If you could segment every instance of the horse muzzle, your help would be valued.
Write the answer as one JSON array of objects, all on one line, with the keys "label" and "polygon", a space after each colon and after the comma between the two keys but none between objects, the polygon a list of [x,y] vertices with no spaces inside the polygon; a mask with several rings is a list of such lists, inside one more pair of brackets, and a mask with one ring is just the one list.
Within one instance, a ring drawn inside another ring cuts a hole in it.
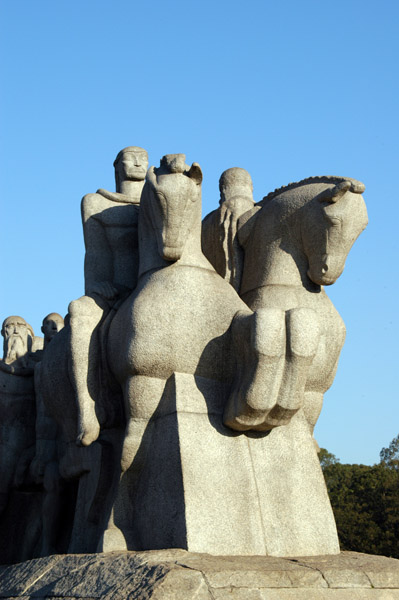
[{"label": "horse muzzle", "polygon": [[331,285],[336,282],[336,281],[342,273],[345,265],[345,259],[340,256],[323,255],[323,256],[312,257],[309,261],[309,268],[307,272],[308,277],[316,284],[326,286]]}]

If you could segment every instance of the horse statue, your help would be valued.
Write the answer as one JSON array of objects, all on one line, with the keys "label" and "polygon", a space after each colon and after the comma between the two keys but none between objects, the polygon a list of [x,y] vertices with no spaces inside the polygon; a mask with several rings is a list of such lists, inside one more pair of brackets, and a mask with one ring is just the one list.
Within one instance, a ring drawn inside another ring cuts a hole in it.
[{"label": "horse statue", "polygon": [[[109,328],[107,355],[110,369],[123,389],[126,426],[121,458],[121,471],[111,515],[98,550],[145,550],[175,547],[214,554],[261,555],[283,556],[338,553],[339,549],[334,520],[316,452],[303,410],[284,412],[284,406],[273,406],[268,425],[247,431],[234,431],[227,407],[240,399],[246,404],[260,405],[273,387],[279,366],[285,332],[283,308],[265,308],[253,313],[228,283],[218,275],[201,250],[201,191],[202,173],[198,164],[186,165],[184,154],[163,156],[160,167],[149,169],[141,199],[139,222],[139,278],[137,287],[117,311]],[[300,314],[293,310],[291,315],[297,335],[288,344],[294,354],[302,336],[307,340]],[[301,382],[302,364],[295,364],[289,377],[294,395]],[[307,365],[314,352],[311,338],[304,352]]]},{"label": "horse statue", "polygon": [[[345,325],[324,290],[324,286],[333,284],[342,273],[347,256],[354,242],[367,225],[367,210],[361,194],[365,188],[364,184],[353,179],[341,177],[323,176],[308,178],[278,189],[266,196],[263,200],[241,216],[238,222],[238,243],[244,251],[243,275],[239,289],[240,298],[255,312],[265,308],[280,310],[281,327],[275,341],[275,387],[258,402],[247,401],[242,393],[237,393],[231,397],[225,411],[225,424],[237,430],[269,429],[277,417],[282,423],[302,407],[312,432],[321,410],[324,395],[334,380],[339,356],[345,337]],[[213,263],[209,247],[204,246],[204,252]],[[297,384],[294,394],[292,388],[293,381]],[[276,409],[276,398],[280,398]]]}]

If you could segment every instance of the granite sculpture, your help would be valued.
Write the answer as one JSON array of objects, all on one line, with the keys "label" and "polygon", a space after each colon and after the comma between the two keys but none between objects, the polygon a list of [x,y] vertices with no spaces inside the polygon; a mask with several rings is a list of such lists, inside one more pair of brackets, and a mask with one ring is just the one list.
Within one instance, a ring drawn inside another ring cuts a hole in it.
[{"label": "granite sculpture", "polygon": [[[0,363],[0,561],[11,562],[30,558],[40,521],[37,512],[38,503],[36,497],[28,493],[32,482],[29,469],[35,450],[35,415],[34,370],[36,363],[33,350],[35,337],[32,327],[22,317],[13,315],[5,319],[2,326],[4,356]],[[10,540],[15,540],[15,545],[10,544]]]},{"label": "granite sculpture", "polygon": [[[40,540],[32,550],[32,556],[61,552],[77,553],[175,548],[218,555],[310,556],[340,552],[335,525],[312,434],[325,392],[333,382],[346,328],[323,289],[340,277],[350,248],[368,222],[360,181],[341,177],[314,177],[280,188],[255,204],[250,173],[237,167],[226,170],[220,178],[220,206],[201,222],[202,170],[197,163],[187,166],[184,154],[164,155],[159,166],[148,169],[147,151],[133,145],[120,151],[115,161],[116,193],[101,189],[82,199],[82,218],[85,242],[85,295],[71,302],[64,328],[62,317],[53,312],[43,320],[44,350],[26,322],[17,317],[4,321],[5,357],[0,363],[0,376],[30,382],[30,457],[20,469],[40,490]],[[69,517],[62,521],[63,499],[68,498]],[[14,463],[2,480],[9,482],[18,468]]]},{"label": "granite sculpture", "polygon": [[[47,556],[57,552],[57,535],[59,530],[63,505],[62,496],[65,492],[65,486],[59,470],[59,463],[63,451],[62,436],[56,422],[48,412],[43,401],[40,385],[41,377],[41,362],[38,362],[35,368],[36,425],[36,436],[35,455],[30,467],[30,471],[35,483],[43,487],[43,498],[41,506],[41,527],[40,556]],[[43,320],[41,329],[44,335],[44,348],[41,355],[45,352],[49,352],[49,345],[56,335],[64,326],[64,319],[57,313],[50,313]]]},{"label": "granite sculpture", "polygon": [[208,259],[217,272],[228,281],[238,292],[241,281],[244,257],[243,251],[238,241],[237,234],[237,226],[238,220],[241,215],[254,207],[252,178],[245,169],[234,167],[223,172],[219,180],[220,200],[220,207],[205,217],[202,229],[202,244]]},{"label": "granite sculpture", "polygon": [[34,452],[35,438],[34,420],[35,416],[35,404],[33,374],[35,365],[30,356],[34,337],[33,328],[20,316],[10,316],[4,320],[1,331],[4,340],[3,345],[3,358],[0,362],[0,478],[1,485],[0,494],[0,515],[7,506],[12,487],[22,484],[28,466]]},{"label": "granite sculpture", "polygon": [[115,193],[100,188],[96,193],[84,196],[81,207],[86,252],[85,259],[85,295],[69,305],[70,325],[71,380],[79,405],[84,408],[83,417],[86,429],[79,425],[79,439],[83,445],[88,445],[98,437],[100,428],[95,411],[95,400],[99,392],[95,366],[99,363],[98,325],[115,302],[136,287],[138,266],[137,239],[138,207],[148,165],[148,156],[146,150],[138,147],[127,147],[119,152],[114,162],[116,186]]},{"label": "granite sculpture", "polygon": [[[120,151],[114,161],[116,192],[99,189],[97,193],[84,196],[82,203],[82,219],[86,251],[84,267],[85,279],[85,295],[69,304],[68,324],[52,345],[52,352],[44,356],[41,372],[41,387],[44,401],[49,412],[61,426],[66,447],[61,463],[61,472],[66,479],[80,478],[76,512],[70,546],[71,551],[83,552],[96,550],[103,528],[103,521],[106,517],[109,496],[113,486],[113,480],[118,471],[120,448],[124,427],[122,393],[108,368],[106,352],[107,331],[114,315],[124,298],[136,287],[138,267],[138,207],[148,165],[147,151],[132,145]],[[75,445],[89,446],[86,453]],[[93,444],[102,431],[98,444]]]},{"label": "granite sculpture", "polygon": [[[239,295],[253,311],[268,308],[279,312],[280,325],[274,344],[274,362],[267,358],[274,371],[271,377],[275,387],[269,386],[259,405],[250,400],[248,404],[240,394],[231,398],[225,412],[225,423],[236,430],[267,429],[277,420],[281,425],[302,407],[312,431],[320,413],[324,394],[332,384],[345,337],[345,325],[322,287],[333,284],[343,271],[346,258],[353,244],[367,224],[367,211],[361,194],[365,186],[356,180],[340,177],[313,177],[277,189],[239,218],[237,229],[238,242],[244,254],[243,274],[239,286]],[[208,254],[208,246],[204,243],[204,253]],[[228,256],[225,260],[232,262],[235,258]],[[204,229],[210,227],[205,218]],[[232,245],[231,254],[236,251]],[[274,400],[278,397],[277,407]],[[247,385],[251,385],[250,376]]]},{"label": "granite sculpture", "polygon": [[[122,454],[122,472],[111,517],[101,545],[101,550],[151,549],[165,547],[184,547],[190,550],[215,554],[264,554],[337,553],[338,545],[334,521],[317,457],[303,412],[285,418],[285,428],[278,421],[264,431],[239,434],[223,424],[223,413],[230,398],[240,394],[249,402],[251,397],[261,402],[270,380],[270,365],[263,355],[274,352],[274,332],[280,328],[280,311],[266,308],[253,314],[228,282],[219,277],[201,251],[201,168],[195,163],[188,168],[184,155],[166,155],[158,169],[151,168],[148,172],[140,206],[139,239],[140,268],[138,286],[117,312],[110,327],[108,346],[109,365],[123,388],[127,422]],[[257,374],[249,387],[246,382],[242,363]],[[241,345],[233,340],[239,330]]]}]

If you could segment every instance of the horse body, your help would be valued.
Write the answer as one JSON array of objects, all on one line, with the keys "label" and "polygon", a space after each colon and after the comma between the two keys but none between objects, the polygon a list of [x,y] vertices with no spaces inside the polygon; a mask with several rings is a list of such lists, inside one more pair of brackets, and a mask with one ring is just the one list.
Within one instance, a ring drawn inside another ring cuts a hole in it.
[{"label": "horse body", "polygon": [[[229,381],[233,375],[234,363],[229,354],[227,334],[234,312],[245,307],[235,293],[226,286],[220,283],[220,277],[210,269],[201,268],[194,271],[194,267],[173,264],[165,268],[144,276],[130,301],[121,308],[114,320],[113,330],[123,331],[123,339],[119,334],[110,339],[109,356],[118,356],[117,360],[112,359],[113,371],[118,373],[119,379],[126,377],[138,375],[167,379],[175,372],[188,373],[223,381]],[[195,327],[195,323],[201,323],[200,329]],[[215,293],[215,287],[219,294]]]},{"label": "horse body", "polygon": [[315,355],[309,367],[305,388],[304,408],[312,431],[321,410],[323,395],[330,387],[334,378],[340,353],[345,339],[345,327],[343,321],[326,294],[322,286],[333,284],[343,271],[346,258],[354,242],[367,224],[367,211],[360,192],[364,190],[363,184],[354,180],[340,178],[320,177],[293,184],[271,194],[252,210],[242,216],[239,222],[239,240],[245,251],[244,267],[240,296],[253,311],[263,308],[279,308],[287,312],[293,309],[304,308],[311,310],[318,325],[319,338]]}]

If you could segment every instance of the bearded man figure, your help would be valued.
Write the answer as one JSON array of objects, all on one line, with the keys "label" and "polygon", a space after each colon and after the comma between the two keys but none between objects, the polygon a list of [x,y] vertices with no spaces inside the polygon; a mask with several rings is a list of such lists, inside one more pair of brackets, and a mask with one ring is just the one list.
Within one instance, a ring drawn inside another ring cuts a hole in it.
[{"label": "bearded man figure", "polygon": [[34,334],[32,328],[21,316],[10,316],[4,320],[1,331],[4,341],[3,347],[4,355],[0,363],[0,515],[4,510],[8,503],[10,491],[14,484],[19,485],[23,482],[25,473],[28,467],[34,451],[35,439],[35,403],[33,374],[35,363],[31,361],[30,356]]},{"label": "bearded man figure", "polygon": [[254,208],[252,179],[249,173],[244,169],[237,167],[227,169],[222,174],[219,181],[220,199],[219,208],[213,211],[205,217],[202,223],[202,248],[203,252],[217,272],[234,287],[238,293],[240,289],[244,258],[243,250],[238,241],[237,229],[238,219],[246,212]]},{"label": "bearded man figure", "polygon": [[[35,337],[32,328],[22,317],[16,316],[10,316],[4,320],[0,334],[4,337],[3,348],[3,370],[13,373],[14,369],[28,368],[28,353],[32,350],[33,342]],[[5,365],[10,365],[10,368],[5,368]]]}]

